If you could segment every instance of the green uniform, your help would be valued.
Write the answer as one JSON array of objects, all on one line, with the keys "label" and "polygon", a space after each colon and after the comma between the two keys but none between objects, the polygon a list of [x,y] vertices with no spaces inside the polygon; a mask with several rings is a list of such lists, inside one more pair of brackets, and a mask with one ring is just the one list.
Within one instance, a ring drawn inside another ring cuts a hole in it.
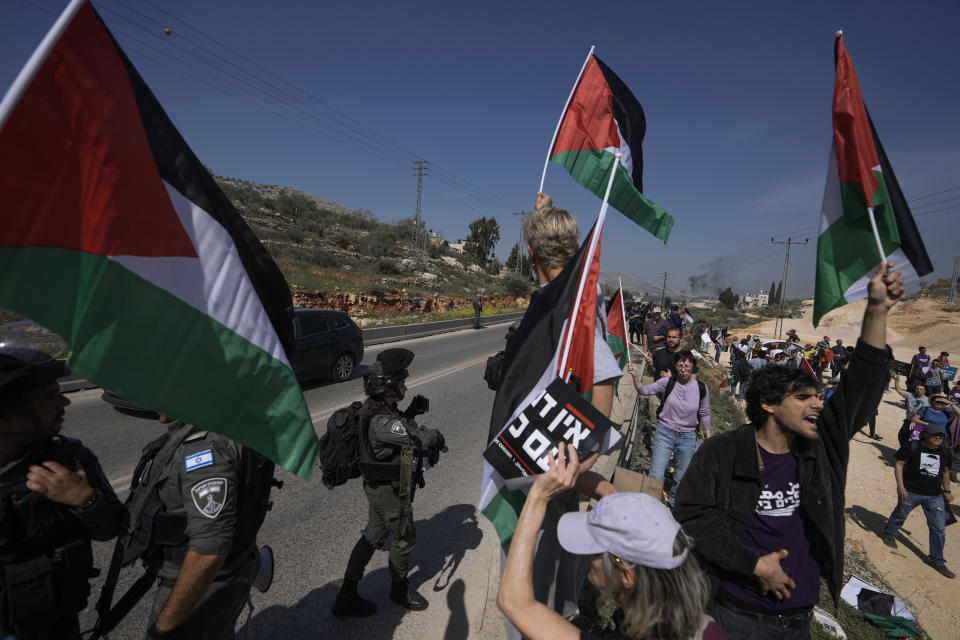
[{"label": "green uniform", "polygon": [[421,468],[421,457],[437,446],[441,436],[439,431],[420,427],[414,420],[402,417],[395,407],[384,406],[374,411],[369,420],[368,437],[371,452],[378,462],[396,464],[396,475],[392,480],[364,478],[364,492],[368,502],[368,522],[362,533],[361,551],[351,554],[345,575],[348,579],[358,581],[362,578],[364,569],[375,549],[382,548],[390,534],[394,537],[389,553],[389,570],[393,583],[406,580],[410,555],[415,547],[416,537],[412,504],[416,478],[409,485],[409,496],[401,495],[401,464],[402,449],[406,446],[413,447],[412,469],[414,473]]},{"label": "green uniform", "polygon": [[[188,550],[205,555],[226,555],[227,559],[203,597],[186,619],[176,629],[178,637],[191,637],[217,640],[234,637],[236,620],[249,597],[250,585],[259,568],[260,557],[254,539],[241,541],[236,539],[238,524],[238,495],[240,490],[242,445],[216,433],[198,430],[191,425],[176,422],[171,424],[170,438],[182,440],[153,483],[136,487],[135,491],[149,491],[157,485],[163,519],[180,522],[174,529],[177,533],[161,543],[163,561],[158,571],[159,583],[150,618],[151,627],[169,598]],[[150,473],[148,464],[143,474]]]}]

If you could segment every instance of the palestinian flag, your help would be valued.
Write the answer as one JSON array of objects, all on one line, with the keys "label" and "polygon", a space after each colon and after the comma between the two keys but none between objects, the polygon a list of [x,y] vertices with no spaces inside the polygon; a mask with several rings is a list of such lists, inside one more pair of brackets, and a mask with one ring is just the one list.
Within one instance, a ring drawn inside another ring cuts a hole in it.
[{"label": "palestinian flag", "polygon": [[607,307],[607,343],[610,347],[621,369],[626,366],[629,359],[627,345],[626,322],[624,312],[622,288],[618,288],[617,292],[611,299]]},{"label": "palestinian flag", "polygon": [[646,125],[643,108],[628,88],[602,61],[591,54],[562,117],[549,159],[564,166],[575,180],[599,197],[604,197],[610,173],[616,160],[615,151],[620,151],[620,157],[609,200],[611,206],[666,243],[674,223],[673,217],[642,194],[642,146]]},{"label": "palestinian flag", "polygon": [[833,104],[833,141],[820,220],[813,325],[817,326],[822,316],[833,309],[866,297],[869,279],[881,260],[868,212],[872,209],[884,255],[901,271],[905,282],[912,281],[932,272],[933,268],[912,215],[865,106],[851,58],[838,33],[835,44],[836,75]]},{"label": "palestinian flag", "polygon": [[805,356],[801,356],[801,364],[800,366],[801,370],[808,374],[812,377],[816,378],[816,372],[809,360]]},{"label": "palestinian flag", "polygon": [[[503,366],[503,378],[495,399],[487,440],[489,444],[558,376],[570,383],[580,394],[589,399],[592,395],[594,375],[594,351],[596,322],[603,322],[603,304],[598,300],[599,236],[593,248],[593,236],[600,233],[603,220],[599,220],[575,255],[554,280],[534,293],[518,329],[508,340]],[[494,525],[502,544],[509,544],[525,499],[524,489],[509,487],[489,463],[485,461],[479,509]],[[611,429],[602,450],[606,450],[619,439],[619,434]]]},{"label": "palestinian flag", "polygon": [[292,305],[289,289],[279,269],[175,129],[157,101],[87,0],[73,1],[0,104],[0,190],[4,195],[3,232],[0,236],[0,306],[14,309],[64,336],[71,348],[68,365],[77,373],[133,402],[241,441],[303,478],[309,477],[320,449],[300,388],[284,351],[292,336]]}]

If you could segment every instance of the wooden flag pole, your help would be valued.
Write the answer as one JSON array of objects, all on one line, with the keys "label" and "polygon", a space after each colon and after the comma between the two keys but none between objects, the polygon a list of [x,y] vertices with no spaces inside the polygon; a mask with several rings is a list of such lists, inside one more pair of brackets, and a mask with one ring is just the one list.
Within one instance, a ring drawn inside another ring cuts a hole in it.
[{"label": "wooden flag pole", "polygon": [[628,363],[630,362],[632,357],[630,348],[629,329],[625,312],[623,291],[622,286],[622,278],[618,276],[619,291],[621,307],[621,314],[622,316],[625,334],[628,359]]},{"label": "wooden flag pole", "polygon": [[565,342],[561,356],[559,374],[565,381],[569,382],[570,374],[566,367],[575,324],[578,314],[586,282],[600,236],[608,207],[608,201],[612,186],[620,161],[621,153],[617,149],[612,166],[601,209],[596,222],[579,282],[578,290],[575,300],[573,311],[568,319]]},{"label": "wooden flag pole", "polygon": [[586,66],[594,52],[595,46],[591,46],[590,50],[587,57],[584,62],[576,81],[573,86],[562,111],[550,143],[543,169],[539,192],[543,192],[546,174],[549,163],[551,152],[555,143],[559,130],[572,98],[578,86]]},{"label": "wooden flag pole", "polygon": [[15,107],[59,40],[62,35],[86,0],[72,0],[45,36],[15,79],[8,91],[0,103],[0,129],[2,129]]},{"label": "wooden flag pole", "polygon": [[871,205],[868,209],[868,215],[873,233],[881,259],[881,264],[886,266],[887,258],[884,252],[875,219],[874,209]]}]

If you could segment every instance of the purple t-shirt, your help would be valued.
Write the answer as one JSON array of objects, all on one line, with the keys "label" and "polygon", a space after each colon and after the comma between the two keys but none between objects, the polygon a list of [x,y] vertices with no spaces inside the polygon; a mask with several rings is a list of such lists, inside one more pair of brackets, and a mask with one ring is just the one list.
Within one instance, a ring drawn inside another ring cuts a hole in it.
[{"label": "purple t-shirt", "polygon": [[[669,395],[664,402],[663,408],[659,417],[659,423],[674,431],[682,433],[689,433],[697,430],[699,413],[699,424],[706,430],[711,429],[709,397],[709,389],[705,394],[701,402],[698,381],[692,378],[687,384],[683,385],[677,382]],[[651,384],[643,385],[638,392],[642,395],[662,395],[671,377],[663,377]]]},{"label": "purple t-shirt", "polygon": [[814,606],[819,602],[820,570],[818,562],[812,555],[800,509],[801,499],[799,482],[797,476],[797,461],[792,453],[772,454],[759,447],[764,468],[761,474],[762,489],[754,516],[741,542],[748,548],[762,555],[785,548],[790,554],[779,562],[782,569],[797,584],[788,599],[778,600],[771,595],[762,596],[755,577],[732,575],[721,581],[721,588],[738,600],[770,610],[791,609]]}]

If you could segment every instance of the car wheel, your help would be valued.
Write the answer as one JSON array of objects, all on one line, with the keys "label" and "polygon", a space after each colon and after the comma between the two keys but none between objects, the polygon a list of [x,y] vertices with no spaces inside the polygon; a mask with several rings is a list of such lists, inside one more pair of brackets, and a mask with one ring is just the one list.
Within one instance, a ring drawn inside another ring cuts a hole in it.
[{"label": "car wheel", "polygon": [[348,352],[344,352],[339,355],[334,362],[332,369],[332,377],[335,381],[340,382],[350,379],[353,374],[355,366],[355,360],[352,354]]}]

